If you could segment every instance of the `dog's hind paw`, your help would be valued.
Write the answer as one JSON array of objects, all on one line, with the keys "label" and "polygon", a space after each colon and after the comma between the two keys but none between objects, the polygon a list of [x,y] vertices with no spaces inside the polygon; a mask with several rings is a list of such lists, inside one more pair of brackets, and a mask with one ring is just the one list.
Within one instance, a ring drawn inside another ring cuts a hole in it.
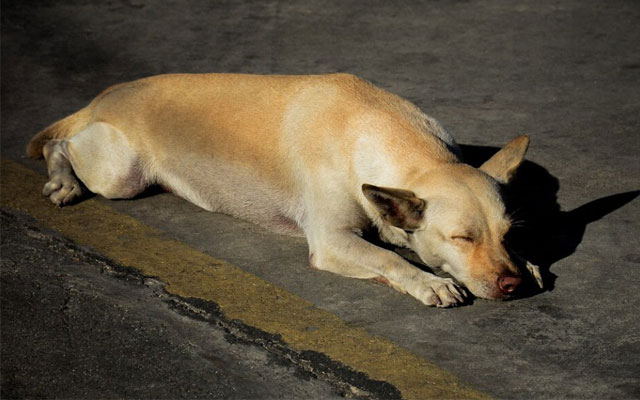
[{"label": "dog's hind paw", "polygon": [[435,306],[443,308],[459,305],[465,302],[465,298],[468,296],[465,290],[459,286],[450,278],[442,278],[435,276],[427,276],[422,281],[421,287],[419,287],[415,296],[420,301],[429,306]]},{"label": "dog's hind paw", "polygon": [[544,289],[544,285],[540,270],[538,266],[531,263],[527,261],[526,263],[526,267],[527,269],[531,274],[535,280],[540,289]]},{"label": "dog's hind paw", "polygon": [[82,195],[82,187],[78,181],[70,174],[54,174],[44,186],[43,189],[42,194],[50,199],[55,205],[60,206],[68,204],[77,198]]}]

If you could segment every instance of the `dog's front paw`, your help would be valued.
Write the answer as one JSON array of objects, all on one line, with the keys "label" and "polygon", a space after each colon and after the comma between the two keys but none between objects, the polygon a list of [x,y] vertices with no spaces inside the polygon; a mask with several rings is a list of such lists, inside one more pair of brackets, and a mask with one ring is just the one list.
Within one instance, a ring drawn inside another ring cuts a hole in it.
[{"label": "dog's front paw", "polygon": [[55,205],[60,206],[67,205],[82,194],[82,188],[79,182],[74,177],[69,174],[54,174],[44,186],[42,192],[44,196],[48,197]]},{"label": "dog's front paw", "polygon": [[455,283],[452,279],[446,278],[442,278],[425,274],[424,275],[421,280],[422,281],[414,295],[420,301],[429,306],[446,307],[452,307],[464,303],[467,295],[466,291]]}]

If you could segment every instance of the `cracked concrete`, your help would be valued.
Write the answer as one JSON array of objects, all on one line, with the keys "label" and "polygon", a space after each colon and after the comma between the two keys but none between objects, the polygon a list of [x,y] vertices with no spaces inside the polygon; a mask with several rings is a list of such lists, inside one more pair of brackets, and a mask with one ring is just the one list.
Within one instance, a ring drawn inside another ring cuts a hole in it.
[{"label": "cracked concrete", "polygon": [[271,342],[257,331],[243,332],[244,327],[221,319],[202,308],[165,293],[161,282],[139,276],[133,271],[100,260],[42,228],[28,218],[1,210],[2,240],[1,291],[2,347],[2,398],[38,397],[53,398],[317,398],[367,397],[371,394],[345,383],[350,380],[340,376],[326,377],[329,371],[315,372],[316,363],[305,361],[303,357],[283,347],[278,351],[264,348]]}]

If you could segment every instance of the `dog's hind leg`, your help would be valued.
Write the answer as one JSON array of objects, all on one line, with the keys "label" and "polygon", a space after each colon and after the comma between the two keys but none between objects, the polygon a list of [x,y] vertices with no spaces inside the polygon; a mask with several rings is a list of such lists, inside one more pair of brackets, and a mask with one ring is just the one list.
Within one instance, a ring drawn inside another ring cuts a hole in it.
[{"label": "dog's hind leg", "polygon": [[83,190],[78,179],[91,191],[110,199],[119,198],[131,198],[143,191],[147,186],[147,181],[140,158],[133,149],[123,132],[109,124],[100,122],[92,124],[69,139],[61,140],[50,140],[44,147],[43,151],[47,164],[49,175],[49,181],[44,185],[43,194],[49,197],[53,203],[60,206],[70,203],[81,195]]},{"label": "dog's hind leg", "polygon": [[64,147],[64,140],[50,140],[43,146],[43,154],[45,158],[49,177],[49,181],[44,185],[42,193],[58,206],[62,206],[73,201],[82,195],[83,190],[81,185],[74,176],[72,167]]}]

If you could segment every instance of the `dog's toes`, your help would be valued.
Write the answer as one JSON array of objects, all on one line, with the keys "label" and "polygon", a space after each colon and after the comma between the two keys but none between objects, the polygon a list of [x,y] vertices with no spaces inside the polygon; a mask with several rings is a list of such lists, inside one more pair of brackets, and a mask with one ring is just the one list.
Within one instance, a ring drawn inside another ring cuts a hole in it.
[{"label": "dog's toes", "polygon": [[438,307],[448,307],[455,306],[464,302],[464,298],[459,294],[455,294],[449,284],[446,286],[441,288],[438,292],[438,294],[441,300],[441,304],[438,304]]},{"label": "dog's toes", "polygon": [[42,192],[43,196],[49,197],[47,196],[49,196],[55,191],[60,189],[62,185],[60,181],[48,181],[44,186]]},{"label": "dog's toes", "polygon": [[429,288],[427,291],[426,300],[425,304],[431,306],[435,306],[439,307],[443,304],[440,298],[435,292],[433,289]]},{"label": "dog's toes", "polygon": [[62,206],[68,204],[82,195],[82,187],[76,179],[72,177],[66,177],[66,179],[58,177],[54,177],[45,184],[42,191],[43,195],[49,198],[51,202],[58,206]]},{"label": "dog's toes", "polygon": [[447,287],[451,293],[452,293],[456,300],[461,303],[465,301],[465,299],[468,295],[464,289],[460,287],[458,287],[455,283],[451,283],[447,285]]},{"label": "dog's toes", "polygon": [[433,288],[425,285],[425,286],[419,289],[418,292],[413,294],[413,296],[424,304],[428,306],[438,306],[438,307],[442,306],[442,301],[439,296]]},{"label": "dog's toes", "polygon": [[540,289],[544,289],[544,284],[541,275],[540,269],[538,266],[531,263],[527,261],[526,266],[527,270],[529,271],[536,281]]},{"label": "dog's toes", "polygon": [[450,278],[442,278],[431,274],[421,273],[410,280],[408,285],[401,288],[401,291],[408,293],[427,306],[435,306],[443,308],[455,306],[465,303],[466,293],[463,288],[459,286]]},{"label": "dog's toes", "polygon": [[455,284],[452,279],[444,278],[434,277],[429,279],[425,282],[425,286],[422,296],[417,297],[425,304],[431,306],[436,306],[441,308],[452,307],[464,303],[465,299],[464,290]]},{"label": "dog's toes", "polygon": [[62,202],[64,204],[68,204],[78,197],[82,194],[81,186],[77,183],[77,182],[73,184],[68,193],[63,199]]}]

